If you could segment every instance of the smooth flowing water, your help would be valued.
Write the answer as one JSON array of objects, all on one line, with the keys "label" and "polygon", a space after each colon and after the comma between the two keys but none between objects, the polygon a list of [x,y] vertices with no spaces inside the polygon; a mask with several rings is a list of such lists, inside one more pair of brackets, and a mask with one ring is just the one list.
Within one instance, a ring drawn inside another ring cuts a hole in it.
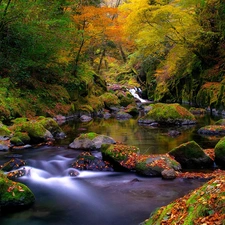
[{"label": "smooth flowing water", "polygon": [[[172,181],[166,181],[159,178],[154,178],[140,177],[133,173],[105,172],[98,172],[82,171],[78,177],[70,177],[68,167],[80,152],[67,148],[70,142],[81,133],[91,132],[90,131],[111,136],[116,140],[130,145],[134,145],[140,148],[141,153],[146,154],[154,153],[152,154],[165,153],[182,143],[190,140],[194,140],[204,148],[212,147],[217,142],[198,136],[197,129],[203,125],[214,123],[217,118],[200,117],[198,125],[189,127],[178,127],[175,129],[181,131],[181,135],[174,137],[168,136],[168,131],[175,128],[167,128],[144,126],[137,125],[137,119],[132,119],[125,121],[118,121],[114,119],[104,120],[100,118],[89,123],[81,123],[72,121],[61,126],[67,135],[66,139],[57,142],[55,146],[48,146],[20,151],[15,153],[20,154],[27,162],[27,169],[30,169],[30,177],[22,177],[19,181],[25,184],[32,190],[36,197],[36,202],[30,209],[20,212],[15,213],[11,212],[5,212],[0,214],[0,225],[45,225],[58,225],[137,225],[149,217],[150,213],[158,207],[165,205],[201,185],[203,181],[195,180],[190,180],[176,179]],[[0,164],[9,160],[5,157],[12,153],[1,153],[0,158]]]}]

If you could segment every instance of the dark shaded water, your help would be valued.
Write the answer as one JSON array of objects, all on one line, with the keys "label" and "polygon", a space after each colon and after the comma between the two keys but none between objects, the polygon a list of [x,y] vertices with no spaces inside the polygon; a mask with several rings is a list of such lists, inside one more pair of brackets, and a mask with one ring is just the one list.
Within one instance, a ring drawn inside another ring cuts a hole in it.
[{"label": "dark shaded water", "polygon": [[[36,201],[33,207],[22,212],[16,213],[2,213],[0,219],[0,225],[43,225],[47,224],[62,225],[91,225],[136,225],[148,218],[151,212],[158,207],[165,205],[201,185],[203,181],[177,179],[170,181],[166,181],[159,178],[153,178],[139,177],[135,174],[131,173],[103,172],[92,172],[84,171],[77,177],[68,177],[68,166],[80,152],[72,150],[67,148],[68,144],[80,133],[92,131],[101,134],[105,134],[113,137],[116,141],[120,141],[128,144],[138,146],[143,154],[150,153],[165,153],[182,143],[190,140],[194,140],[204,148],[214,147],[217,140],[212,141],[197,134],[198,128],[204,125],[213,123],[219,118],[201,117],[197,126],[176,128],[181,131],[181,135],[174,138],[168,136],[168,128],[154,128],[147,126],[138,126],[136,120],[132,119],[128,121],[118,121],[111,119],[106,121],[102,120],[96,120],[88,124],[83,124],[72,121],[62,126],[68,137],[64,140],[58,141],[56,146],[25,150],[21,153],[22,157],[27,160],[28,165],[31,170],[31,178],[24,177],[19,179],[32,190],[36,197]],[[9,153],[0,153],[0,164],[8,160],[3,156]]]}]

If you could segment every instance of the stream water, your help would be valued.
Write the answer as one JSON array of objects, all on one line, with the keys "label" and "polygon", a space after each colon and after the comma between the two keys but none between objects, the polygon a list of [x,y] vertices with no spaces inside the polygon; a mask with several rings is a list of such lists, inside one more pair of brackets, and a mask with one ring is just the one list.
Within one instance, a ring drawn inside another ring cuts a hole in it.
[{"label": "stream water", "polygon": [[[218,118],[214,118],[207,116],[197,118],[199,123],[195,126],[183,127],[177,127],[176,129],[181,131],[181,135],[174,137],[168,136],[168,131],[175,128],[153,128],[149,126],[141,126],[137,124],[137,119],[132,119],[124,121],[120,121],[113,119],[104,120],[102,119],[97,119],[89,123],[82,123],[71,121],[61,126],[67,135],[67,139],[57,141],[55,145],[23,150],[22,152],[14,152],[27,161],[27,169],[30,169],[31,177],[20,177],[19,181],[27,185],[33,192],[36,198],[36,202],[30,209],[20,212],[5,212],[0,214],[0,225],[7,225],[77,225],[137,225],[149,217],[150,213],[158,207],[165,205],[179,197],[184,195],[195,188],[201,186],[204,181],[196,180],[190,180],[176,179],[172,181],[167,181],[160,178],[154,178],[140,177],[133,173],[105,172],[99,172],[81,171],[79,176],[75,177],[70,177],[68,167],[80,152],[72,150],[67,147],[80,133],[84,133],[92,131],[100,134],[104,134],[112,137],[117,141],[132,145],[139,147],[142,154],[151,153],[155,154],[167,152],[180,144],[190,140],[194,140],[204,148],[214,147],[217,140],[212,140],[199,136],[197,132],[198,128],[207,124],[213,124]],[[8,160],[6,156],[13,153],[0,153],[0,165]]]}]

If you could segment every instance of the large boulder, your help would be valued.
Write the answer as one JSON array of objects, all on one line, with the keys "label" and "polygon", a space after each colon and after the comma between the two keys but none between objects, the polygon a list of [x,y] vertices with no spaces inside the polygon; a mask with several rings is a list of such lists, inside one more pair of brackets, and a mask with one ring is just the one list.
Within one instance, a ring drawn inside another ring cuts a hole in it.
[{"label": "large boulder", "polygon": [[209,181],[201,187],[195,190],[181,198],[178,199],[166,206],[161,207],[151,214],[150,218],[146,220],[139,225],[158,225],[163,224],[167,225],[174,224],[210,224],[224,224],[225,218],[225,212],[224,208],[225,202],[224,194],[225,186],[225,176],[220,175]]},{"label": "large boulder", "polygon": [[46,142],[50,140],[54,140],[54,138],[60,137],[64,136],[61,134],[63,133],[61,129],[55,120],[51,118],[47,118],[42,116],[40,117],[34,118],[30,120],[26,118],[18,118],[12,121],[14,123],[13,124],[10,128],[11,131],[13,135],[12,134],[11,140],[12,144],[19,146],[20,145],[37,143]]},{"label": "large boulder", "polygon": [[82,152],[81,154],[77,156],[76,160],[72,163],[72,167],[79,170],[83,170],[100,171],[113,171],[113,169],[109,162],[103,160],[100,158],[96,157],[89,152]]},{"label": "large boulder", "polygon": [[40,116],[40,117],[37,118],[37,122],[39,123],[52,134],[54,138],[61,138],[65,136],[64,132],[62,130],[59,125],[53,118]]},{"label": "large boulder", "polygon": [[139,153],[139,148],[138,148],[135,146],[126,145],[122,144],[106,144],[102,146],[101,151],[103,154],[103,158],[108,161],[114,165],[115,170],[134,170],[135,168],[135,164],[137,156],[138,151]]},{"label": "large boulder", "polygon": [[151,104],[152,107],[150,111],[144,116],[140,118],[138,122],[140,123],[149,124],[156,123],[164,125],[186,125],[195,124],[196,120],[193,114],[188,111],[187,109],[176,103],[177,104],[169,104],[158,103],[154,104]]},{"label": "large boulder", "polygon": [[214,150],[215,152],[215,162],[217,165],[218,166],[221,168],[225,169],[225,137],[223,137],[216,145]]},{"label": "large boulder", "polygon": [[116,143],[114,139],[108,136],[104,135],[99,135],[93,132],[88,132],[90,133],[85,133],[80,135],[79,137],[75,138],[73,142],[69,144],[69,147],[73,149],[84,150],[88,150],[101,149],[102,145],[105,144],[114,144]]},{"label": "large boulder", "polygon": [[34,203],[35,199],[34,195],[28,187],[23,184],[15,182],[10,180],[2,173],[0,173],[0,207],[2,210],[7,209],[14,210],[18,209],[19,210],[24,207],[30,206]]},{"label": "large boulder", "polygon": [[[181,165],[171,157],[167,154],[163,154],[165,155],[143,155],[138,157],[137,156],[135,169],[138,174],[146,176],[154,177],[158,177],[162,176],[166,178],[167,176],[165,175],[166,171],[170,170],[170,174],[175,174],[175,170],[177,171],[181,170]],[[173,178],[175,178],[174,175]]]},{"label": "large boulder", "polygon": [[213,167],[213,160],[207,155],[205,153],[201,147],[194,141],[189,141],[189,142],[182,144],[179,146],[173,149],[169,152],[169,155],[173,156],[177,162],[178,161],[180,163],[183,169],[192,169],[197,168],[195,169],[205,168],[209,168]]}]

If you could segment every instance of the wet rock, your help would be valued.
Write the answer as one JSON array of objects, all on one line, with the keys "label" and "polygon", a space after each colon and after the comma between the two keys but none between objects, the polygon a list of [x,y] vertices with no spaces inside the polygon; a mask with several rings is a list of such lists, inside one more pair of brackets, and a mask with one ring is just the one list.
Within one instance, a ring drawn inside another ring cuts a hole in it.
[{"label": "wet rock", "polygon": [[116,142],[114,139],[108,136],[104,135],[99,135],[92,140],[94,144],[93,145],[92,149],[100,149],[103,144],[115,144]]},{"label": "wet rock", "polygon": [[177,162],[178,161],[181,164],[182,168],[192,169],[197,168],[195,169],[206,168],[212,168],[213,166],[213,160],[207,155],[205,153],[201,147],[194,141],[190,141],[190,142],[185,143],[173,149],[169,152],[169,155],[173,156]]},{"label": "wet rock", "polygon": [[123,111],[120,111],[116,113],[115,117],[120,120],[127,119],[133,118],[132,117],[130,114]]},{"label": "wet rock", "polygon": [[109,162],[105,161],[104,161],[101,159],[97,158],[94,156],[89,152],[82,152],[72,164],[72,167],[79,170],[83,170],[100,171],[113,171],[113,169]]},{"label": "wet rock", "polygon": [[22,170],[17,170],[7,173],[7,178],[11,180],[15,180],[19,177],[25,176],[27,173],[25,169],[20,169]]},{"label": "wet rock", "polygon": [[70,176],[78,176],[80,174],[77,170],[73,169],[68,172]]},{"label": "wet rock", "polygon": [[84,122],[88,122],[92,120],[92,117],[86,115],[82,115],[80,118],[81,121]]},{"label": "wet rock", "polygon": [[6,172],[17,169],[26,165],[26,162],[23,160],[16,158],[14,158],[9,161],[5,163],[1,166],[1,169],[4,171],[8,171]]},{"label": "wet rock", "polygon": [[173,169],[166,169],[162,171],[161,174],[163,179],[166,179],[170,180],[175,179],[177,175],[176,174],[175,170]]},{"label": "wet rock", "polygon": [[93,132],[89,132],[91,133],[82,134],[77,138],[75,138],[73,142],[69,145],[70,148],[75,149],[89,150],[100,149],[103,144],[112,144],[116,143],[114,139],[108,136],[104,135],[99,135]]},{"label": "wet rock", "polygon": [[212,136],[217,135],[221,135],[221,136],[225,135],[225,125],[207,125],[209,126],[205,126],[199,129],[198,132],[199,134],[204,135],[210,135]]},{"label": "wet rock", "polygon": [[168,133],[169,136],[174,137],[175,137],[181,134],[181,132],[176,130],[170,130]]},{"label": "wet rock", "polygon": [[153,177],[161,177],[164,170],[175,170],[180,171],[181,169],[181,165],[177,161],[172,158],[167,154],[162,154],[164,155],[151,155],[141,156],[137,158],[136,166],[135,168],[137,173],[141,175]]},{"label": "wet rock", "polygon": [[9,143],[6,141],[0,141],[0,151],[8,151],[9,149]]},{"label": "wet rock", "polygon": [[104,120],[105,119],[109,119],[111,116],[112,115],[108,112],[104,112],[103,115]]}]

